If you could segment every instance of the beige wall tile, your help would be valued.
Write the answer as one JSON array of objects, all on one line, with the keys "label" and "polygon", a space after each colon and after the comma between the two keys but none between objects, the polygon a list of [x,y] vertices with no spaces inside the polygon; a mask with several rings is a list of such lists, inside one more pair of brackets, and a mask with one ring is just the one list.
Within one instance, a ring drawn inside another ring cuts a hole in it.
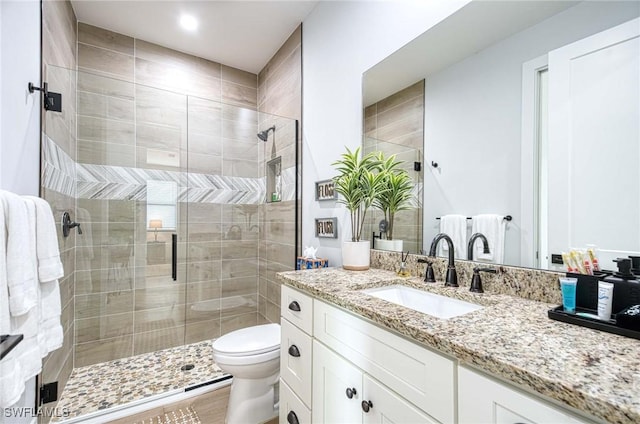
[{"label": "beige wall tile", "polygon": [[131,82],[99,75],[90,72],[78,71],[77,76],[78,86],[78,90],[81,91],[99,94],[125,99],[133,100],[135,96],[135,84]]},{"label": "beige wall tile", "polygon": [[94,342],[84,343],[75,345],[74,356],[74,367],[81,367],[93,364],[117,359],[133,355],[133,336],[126,336],[118,338],[102,340]]},{"label": "beige wall tile", "polygon": [[222,278],[236,278],[254,276],[258,275],[258,268],[257,257],[252,259],[238,259],[222,260]]},{"label": "beige wall tile", "polygon": [[[221,334],[221,330],[220,319],[213,319],[204,321],[191,322],[186,325],[186,343],[195,343],[200,341],[217,339]],[[202,421],[208,423],[209,421]]]},{"label": "beige wall tile", "polygon": [[395,107],[400,104],[405,102],[410,99],[416,97],[420,97],[424,98],[424,79],[386,98],[382,100],[377,103],[377,112],[378,114],[382,113],[391,108]]},{"label": "beige wall tile", "polygon": [[133,333],[133,312],[122,313],[124,314],[110,315],[105,315],[93,318],[81,319],[76,320],[76,343],[82,343],[112,338],[129,335]]},{"label": "beige wall tile", "polygon": [[76,64],[76,17],[70,2],[57,1],[53,0],[46,0],[42,2],[43,47],[42,57],[44,63],[62,67],[69,69],[74,69]]},{"label": "beige wall tile", "polygon": [[223,80],[221,84],[221,101],[227,103],[237,105],[248,108],[257,108],[257,89],[234,83]]},{"label": "beige wall tile", "polygon": [[76,319],[87,318],[125,313],[133,310],[133,290],[85,295],[77,295],[75,301]]},{"label": "beige wall tile", "polygon": [[111,143],[106,143],[99,141],[93,141],[78,139],[77,148],[78,153],[77,162],[83,164],[92,164],[116,166],[131,167],[135,167],[135,150],[134,146]]},{"label": "beige wall tile", "polygon": [[126,81],[133,81],[134,75],[134,60],[133,56],[128,55],[97,47],[81,43],[78,43],[78,69],[84,71],[90,71],[95,74],[111,77]]},{"label": "beige wall tile", "polygon": [[250,295],[239,296],[224,298],[221,299],[221,317],[226,318],[238,315],[242,315],[250,313],[257,313],[257,293]]},{"label": "beige wall tile", "polygon": [[124,121],[104,119],[84,116],[78,116],[78,139],[103,142],[129,145],[133,145],[135,141],[135,127],[133,123]]},{"label": "beige wall tile", "polygon": [[250,295],[257,293],[257,276],[252,276],[250,277],[245,277],[229,279],[223,279],[221,283],[222,290],[221,291],[221,297],[226,298],[226,297]]},{"label": "beige wall tile", "polygon": [[239,177],[254,178],[259,178],[262,174],[261,169],[257,160],[248,160],[233,159],[229,160],[225,160],[223,164],[222,175],[229,176]]},{"label": "beige wall tile", "polygon": [[78,112],[80,115],[133,122],[135,117],[134,112],[134,104],[133,100],[80,91],[77,98],[78,104]]},{"label": "beige wall tile", "polygon": [[134,39],[130,37],[101,28],[78,22],[78,41],[82,43],[112,50],[129,55],[134,55]]},{"label": "beige wall tile", "polygon": [[245,86],[251,88],[257,88],[257,75],[252,73],[235,68],[230,67],[225,65],[221,65],[221,78],[222,80]]},{"label": "beige wall tile", "polygon": [[[188,159],[188,172],[215,175],[223,175],[223,160],[222,156],[197,153],[190,153],[187,155]],[[222,145],[218,144],[218,149]],[[193,138],[189,138],[190,142]]]},{"label": "beige wall tile", "polygon": [[184,285],[177,285],[173,287],[161,287],[157,288],[135,289],[135,310],[138,311],[148,309],[153,309],[161,307],[168,307],[177,304],[185,304],[185,289]]},{"label": "beige wall tile", "polygon": [[184,304],[175,304],[170,306],[143,310],[134,312],[134,330],[136,334],[144,332],[155,331],[170,328],[178,327],[185,324],[185,308]]},{"label": "beige wall tile", "polygon": [[257,325],[257,311],[255,312],[251,312],[244,314],[227,317],[223,317],[220,322],[221,322],[221,336],[235,330],[248,327],[250,326]]},{"label": "beige wall tile", "polygon": [[185,343],[184,330],[184,325],[172,328],[167,328],[155,331],[134,334],[134,355],[161,350],[182,345]]},{"label": "beige wall tile", "polygon": [[219,101],[221,97],[221,91],[220,79],[209,75],[189,72],[188,70],[176,67],[168,69],[167,65],[138,58],[135,59],[135,74],[137,83],[167,90],[182,94],[191,95],[205,99]]},{"label": "beige wall tile", "polygon": [[220,79],[221,73],[220,64],[216,62],[211,61],[154,44],[136,38],[135,43],[136,51],[135,53],[136,57],[142,59],[164,65],[167,65],[181,69],[187,72],[201,74]]},{"label": "beige wall tile", "polygon": [[221,283],[219,279],[200,282],[200,283],[191,282],[190,277],[187,286],[187,295],[186,299],[187,303],[191,303],[214,299],[219,299],[221,296]]}]

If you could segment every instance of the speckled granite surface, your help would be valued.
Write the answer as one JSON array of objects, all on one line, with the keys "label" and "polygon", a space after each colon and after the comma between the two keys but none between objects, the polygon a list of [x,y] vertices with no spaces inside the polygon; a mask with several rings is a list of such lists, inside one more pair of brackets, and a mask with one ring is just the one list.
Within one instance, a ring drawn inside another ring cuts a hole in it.
[{"label": "speckled granite surface", "polygon": [[[456,357],[462,364],[471,364],[489,373],[517,384],[608,422],[617,423],[640,423],[640,341],[550,320],[546,311],[558,304],[534,301],[510,295],[489,293],[479,294],[469,292],[466,288],[444,288],[443,283],[425,284],[421,278],[400,279],[394,272],[379,269],[357,272],[335,268],[282,272],[277,277],[285,284],[352,311],[427,346]],[[483,309],[446,320],[436,318],[360,293],[359,289],[388,285],[391,281],[483,305]]]},{"label": "speckled granite surface", "polygon": [[[173,390],[180,389],[222,377],[225,373],[213,362],[211,341],[197,343],[135,356],[74,369],[65,387],[57,407],[66,409],[69,413],[66,418],[54,418],[51,422],[56,422],[146,398]],[[194,364],[194,368],[187,371],[181,371],[183,364]]]},{"label": "speckled granite surface", "polygon": [[[482,280],[485,291],[494,293],[507,294],[537,301],[560,304],[562,300],[557,278],[565,274],[555,272],[535,269],[475,262],[464,260],[456,260],[455,265],[458,275],[459,285],[469,287],[474,267],[491,268],[496,270],[497,274],[482,273]],[[435,258],[410,254],[405,262],[412,276],[424,277],[426,264],[417,262],[418,258],[424,258],[433,263],[434,271],[437,280],[444,280],[448,262],[446,258]],[[401,260],[399,252],[371,250],[371,264],[372,268],[394,271],[398,269]]]}]

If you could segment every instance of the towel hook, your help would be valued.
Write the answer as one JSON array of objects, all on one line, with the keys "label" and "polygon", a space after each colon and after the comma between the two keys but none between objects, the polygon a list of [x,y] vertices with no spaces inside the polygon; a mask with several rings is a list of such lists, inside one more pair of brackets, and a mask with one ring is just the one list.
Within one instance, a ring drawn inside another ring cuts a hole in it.
[{"label": "towel hook", "polygon": [[62,219],[62,227],[63,235],[64,237],[68,237],[71,229],[77,227],[78,229],[78,234],[82,235],[81,223],[73,222],[71,219],[69,212],[65,211],[63,214]]}]

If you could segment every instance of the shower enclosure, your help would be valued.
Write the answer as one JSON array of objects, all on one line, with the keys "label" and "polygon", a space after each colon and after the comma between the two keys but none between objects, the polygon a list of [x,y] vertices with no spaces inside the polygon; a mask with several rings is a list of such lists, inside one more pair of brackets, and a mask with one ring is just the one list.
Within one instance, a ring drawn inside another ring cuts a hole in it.
[{"label": "shower enclosure", "polygon": [[[277,310],[265,299],[277,296],[274,272],[294,268],[297,227],[298,121],[267,114],[248,108],[111,77],[104,73],[67,70],[49,66],[45,77],[51,91],[63,93],[63,113],[45,112],[43,139],[42,190],[57,214],[69,209],[73,219],[81,224],[82,234],[72,231],[68,240],[60,240],[66,255],[73,255],[74,270],[65,269],[74,285],[63,290],[63,307],[71,317],[59,356],[71,357],[72,374],[58,406],[68,407],[71,418],[224,378],[210,356],[210,341],[232,330],[278,320]],[[69,399],[65,392],[93,387],[109,380],[113,383],[107,393],[91,393],[95,398]],[[44,369],[41,380],[44,385],[58,378],[70,364],[68,360]],[[73,205],[57,200],[73,198]]]}]

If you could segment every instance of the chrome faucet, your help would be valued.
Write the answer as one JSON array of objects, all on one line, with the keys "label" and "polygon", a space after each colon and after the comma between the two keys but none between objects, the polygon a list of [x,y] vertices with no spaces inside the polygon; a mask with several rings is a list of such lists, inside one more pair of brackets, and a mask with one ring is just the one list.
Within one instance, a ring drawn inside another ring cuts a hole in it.
[{"label": "chrome faucet", "polygon": [[457,273],[455,268],[454,257],[454,248],[453,243],[451,239],[447,234],[443,233],[438,233],[434,238],[432,242],[430,247],[429,256],[435,257],[436,253],[436,249],[438,244],[444,238],[448,245],[449,255],[449,261],[447,270],[446,275],[446,279],[445,286],[452,287],[458,287],[457,278]]},{"label": "chrome faucet", "polygon": [[469,260],[473,260],[473,249],[475,241],[479,238],[482,240],[483,244],[483,253],[485,254],[489,254],[490,252],[487,238],[481,233],[474,233],[470,238],[468,244],[467,255],[467,259]]}]

